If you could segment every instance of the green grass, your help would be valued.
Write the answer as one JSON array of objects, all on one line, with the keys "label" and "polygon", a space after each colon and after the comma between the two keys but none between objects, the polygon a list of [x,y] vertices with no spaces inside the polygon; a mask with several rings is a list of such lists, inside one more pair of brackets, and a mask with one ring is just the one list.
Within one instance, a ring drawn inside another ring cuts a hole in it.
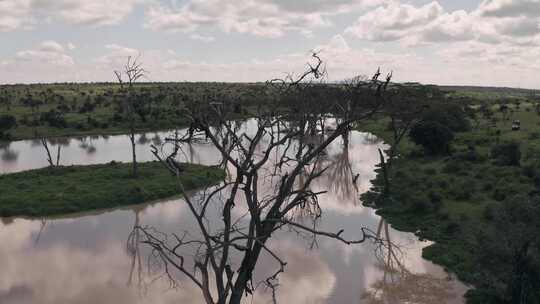
[{"label": "green grass", "polygon": [[[499,197],[497,193],[503,193],[507,199],[520,194],[525,195],[535,190],[535,184],[533,179],[524,174],[524,167],[538,159],[540,152],[540,116],[532,109],[522,106],[509,121],[504,122],[500,113],[496,115],[499,119],[496,126],[492,126],[490,122],[482,121],[479,128],[466,132],[457,134],[452,146],[453,151],[451,155],[427,156],[406,137],[399,147],[400,157],[394,161],[391,177],[392,183],[392,201],[380,202],[375,201],[377,188],[382,186],[382,176],[379,174],[374,182],[373,192],[363,196],[364,204],[378,208],[377,213],[383,216],[397,229],[416,233],[420,238],[434,241],[434,244],[424,249],[423,256],[428,259],[447,268],[458,275],[459,279],[480,288],[469,292],[469,303],[485,303],[480,295],[484,292],[485,273],[490,273],[491,269],[483,269],[477,261],[481,256],[485,256],[486,252],[480,252],[478,236],[485,232],[489,233],[495,230],[494,224],[487,215],[490,209],[501,205],[505,198]],[[498,143],[512,140],[520,143],[522,154],[521,167],[499,166],[494,164],[490,155],[490,148]],[[391,142],[391,133],[387,128],[388,122],[382,116],[356,127],[361,130],[371,132],[382,138],[387,142]],[[470,144],[475,147],[480,159],[472,161],[460,158],[467,150]],[[511,131],[511,123],[512,119],[520,119],[522,127],[520,131]],[[505,276],[500,273],[492,273],[493,276]],[[495,131],[500,129],[500,135]]]},{"label": "green grass", "polygon": [[[123,134],[130,131],[130,119],[123,109],[124,98],[119,93],[119,84],[109,83],[68,84],[5,85],[0,85],[0,115],[10,115],[16,117],[17,126],[9,130],[0,130],[0,140],[17,140],[44,137]],[[156,131],[185,127],[190,124],[183,111],[187,103],[200,103],[216,99],[236,109],[235,115],[231,119],[247,117],[250,110],[254,109],[264,95],[265,84],[212,83],[138,83],[134,88],[134,93],[143,95],[146,115],[144,119],[138,115],[134,114],[134,124],[137,132]],[[51,124],[47,119],[41,119],[43,114],[50,111],[59,112],[65,121],[65,125]],[[84,107],[90,105],[91,109]]]},{"label": "green grass", "polygon": [[[179,194],[178,182],[161,163],[156,162],[139,163],[139,177],[134,179],[131,175],[131,163],[112,163],[100,165],[60,167],[52,168],[45,168],[9,174],[0,175],[0,216],[28,216],[32,217],[56,215],[111,208],[142,203],[174,196]],[[216,183],[225,176],[223,170],[217,168],[191,164],[185,164],[186,169],[179,178],[187,191]]]}]

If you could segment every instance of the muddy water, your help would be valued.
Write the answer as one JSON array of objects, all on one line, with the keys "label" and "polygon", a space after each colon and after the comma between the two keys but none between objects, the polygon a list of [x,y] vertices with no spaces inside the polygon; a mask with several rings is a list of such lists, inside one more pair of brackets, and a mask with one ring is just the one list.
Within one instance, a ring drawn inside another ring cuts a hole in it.
[{"label": "muddy water", "polygon": [[[129,236],[134,225],[147,225],[168,233],[192,231],[194,224],[187,208],[179,198],[136,207],[67,216],[60,218],[26,219],[20,218],[0,219],[0,303],[51,303],[202,303],[199,291],[185,279],[178,275],[177,286],[162,276],[158,266],[148,264],[149,250],[143,245],[127,246]],[[278,303],[463,303],[462,296],[466,288],[439,267],[421,258],[421,251],[428,243],[419,241],[414,235],[394,230],[370,209],[360,205],[358,195],[369,188],[378,158],[377,149],[384,145],[367,133],[352,132],[346,146],[342,138],[328,148],[326,162],[332,166],[314,187],[331,190],[321,197],[323,216],[318,228],[334,231],[345,228],[345,236],[349,238],[360,237],[360,227],[368,227],[396,245],[384,249],[369,243],[351,246],[320,238],[315,242],[308,236],[298,236],[295,232],[282,231],[276,234],[269,245],[288,263],[285,273],[281,275],[277,295]],[[57,145],[61,145],[61,164],[93,164],[113,161],[129,161],[130,153],[128,136],[64,138],[50,144],[55,155]],[[0,173],[14,172],[47,166],[46,154],[38,141],[19,141],[0,147]],[[217,152],[206,143],[183,148],[182,160],[205,164],[216,164],[219,160]],[[153,159],[149,146],[173,135],[172,131],[138,135],[138,159],[142,161]],[[246,303],[268,303],[272,295],[261,287]],[[263,257],[257,271],[260,276],[275,269],[276,265],[269,257]],[[360,174],[356,185],[351,184],[351,176]]]}]

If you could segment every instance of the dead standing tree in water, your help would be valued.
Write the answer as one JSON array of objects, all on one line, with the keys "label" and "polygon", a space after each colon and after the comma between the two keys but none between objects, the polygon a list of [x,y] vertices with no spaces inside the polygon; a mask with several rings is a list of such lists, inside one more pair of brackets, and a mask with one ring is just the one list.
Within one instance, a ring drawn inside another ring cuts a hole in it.
[{"label": "dead standing tree in water", "polygon": [[[326,98],[324,94],[325,86],[320,82],[324,75],[323,65],[318,55],[314,54],[315,65],[310,65],[307,72],[296,78],[291,76],[284,80],[274,80],[268,83],[269,98],[266,104],[260,106],[255,117],[255,130],[236,129],[237,123],[228,119],[232,111],[227,104],[195,103],[186,109],[195,132],[204,134],[232,169],[232,176],[220,185],[206,190],[195,197],[187,194],[180,182],[179,186],[187,206],[196,223],[198,236],[193,238],[189,232],[181,236],[168,237],[150,227],[135,227],[141,231],[142,242],[151,246],[153,252],[151,256],[161,261],[169,278],[174,280],[172,268],[183,274],[201,290],[206,303],[239,304],[245,295],[252,294],[257,287],[263,285],[275,291],[279,274],[283,272],[286,265],[275,250],[267,245],[275,231],[286,228],[315,237],[326,237],[350,245],[376,239],[375,233],[360,227],[356,239],[348,239],[338,227],[335,232],[320,230],[315,219],[312,225],[295,221],[294,210],[303,209],[315,210],[313,214],[314,219],[322,215],[318,197],[326,191],[314,192],[309,186],[328,169],[316,165],[325,149],[338,138],[349,131],[353,123],[369,117],[379,109],[384,100],[384,92],[390,80],[379,81],[378,76],[362,84],[362,93],[369,92],[371,97],[351,99],[348,116],[323,136],[319,136],[328,120],[318,118],[329,113],[344,115],[337,112],[344,107],[336,103],[341,99]],[[279,267],[272,273],[260,280],[254,278],[254,271],[261,255],[273,258]],[[153,152],[175,176],[179,176],[182,168],[176,168],[169,155],[164,155],[161,149],[154,147]],[[218,217],[209,220],[211,211],[216,211]],[[318,136],[318,141],[307,140],[309,136]],[[303,183],[297,182],[302,175]]]},{"label": "dead standing tree in water", "polygon": [[387,92],[387,98],[384,107],[381,111],[382,115],[389,119],[388,131],[392,133],[387,143],[391,146],[385,151],[379,150],[380,163],[379,165],[382,171],[383,184],[379,191],[381,195],[379,199],[382,200],[389,198],[391,189],[391,176],[392,164],[395,159],[400,153],[399,149],[401,141],[407,135],[414,124],[420,121],[422,117],[422,113],[428,109],[433,100],[438,98],[435,91],[428,87],[421,85],[404,85],[394,84]]},{"label": "dead standing tree in water", "polygon": [[139,56],[134,59],[130,56],[129,56],[126,63],[122,69],[114,71],[118,82],[120,86],[123,99],[122,107],[127,115],[129,122],[129,137],[131,142],[132,154],[132,173],[134,177],[138,177],[138,171],[136,155],[135,126],[135,98],[139,98],[133,93],[133,86],[140,78],[144,77],[147,72],[143,69],[142,65],[139,61]]},{"label": "dead standing tree in water", "polygon": [[39,139],[46,152],[47,156],[47,160],[49,164],[50,167],[58,167],[60,163],[61,144],[58,145],[56,159],[56,164],[53,160],[52,155],[49,148],[48,143],[46,138],[43,137]]}]

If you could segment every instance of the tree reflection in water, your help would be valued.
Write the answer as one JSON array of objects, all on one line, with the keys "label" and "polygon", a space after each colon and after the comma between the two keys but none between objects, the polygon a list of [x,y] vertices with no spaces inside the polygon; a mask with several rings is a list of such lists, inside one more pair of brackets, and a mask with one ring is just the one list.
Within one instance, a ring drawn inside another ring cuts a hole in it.
[{"label": "tree reflection in water", "polygon": [[45,218],[41,218],[40,223],[40,228],[35,240],[34,245],[37,246],[39,242],[47,224],[47,220]]},{"label": "tree reflection in water", "polygon": [[[127,254],[130,260],[130,268],[126,285],[129,287],[134,286],[140,297],[145,296],[148,287],[145,280],[146,276],[145,275],[144,266],[142,262],[143,258],[141,255],[141,248],[140,250],[141,242],[141,232],[137,229],[133,229],[129,235],[127,240],[126,249]],[[137,206],[133,208],[135,217],[133,227],[138,227],[140,224],[140,215],[144,207],[142,206]],[[133,285],[135,279],[136,281],[136,286]]]},{"label": "tree reflection in water", "polygon": [[11,149],[10,150],[9,146],[3,149],[2,148],[1,157],[2,161],[9,163],[16,162],[18,158],[19,154],[18,152]]},{"label": "tree reflection in water", "polygon": [[339,200],[337,201],[347,204],[358,205],[359,201],[358,194],[359,196],[357,182],[358,176],[354,176],[349,156],[350,131],[342,136],[343,143],[340,151],[333,159],[329,169],[328,177],[329,187],[337,196]]},{"label": "tree reflection in water", "polygon": [[163,142],[161,138],[158,133],[154,133],[154,135],[151,139],[152,143],[153,144],[157,146],[162,144]]},{"label": "tree reflection in water", "polygon": [[148,138],[146,133],[142,133],[139,137],[137,141],[138,144],[141,145],[145,145],[149,142],[150,142],[151,139]]},{"label": "tree reflection in water", "polygon": [[378,225],[377,236],[384,242],[384,246],[377,247],[376,254],[378,261],[378,267],[383,273],[383,277],[369,287],[362,297],[362,303],[377,304],[409,303],[424,304],[433,304],[446,303],[455,296],[452,291],[453,287],[452,282],[450,277],[444,278],[440,278],[431,274],[423,273],[414,273],[407,268],[404,263],[405,254],[391,241],[389,225],[382,217]]},{"label": "tree reflection in water", "polygon": [[77,139],[80,141],[79,147],[84,150],[85,150],[88,155],[95,154],[97,149],[93,143],[93,137],[81,137]]}]

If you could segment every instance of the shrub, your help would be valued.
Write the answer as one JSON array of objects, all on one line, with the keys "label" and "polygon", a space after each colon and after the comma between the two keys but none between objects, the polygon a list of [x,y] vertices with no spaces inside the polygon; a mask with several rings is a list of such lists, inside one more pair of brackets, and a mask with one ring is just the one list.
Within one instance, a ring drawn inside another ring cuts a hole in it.
[{"label": "shrub", "polygon": [[414,211],[422,213],[430,210],[431,204],[427,197],[424,195],[418,195],[420,196],[416,196],[411,199],[412,203],[412,208]]},{"label": "shrub", "polygon": [[457,184],[455,184],[450,191],[452,196],[457,200],[464,201],[464,200],[468,200],[471,198],[472,194],[475,190],[475,184],[473,180],[467,180]]},{"label": "shrub", "polygon": [[491,221],[495,219],[498,208],[498,205],[495,203],[489,203],[485,208],[483,214],[484,219]]},{"label": "shrub", "polygon": [[86,100],[83,104],[79,110],[79,113],[84,113],[93,112],[96,107],[96,104],[91,102],[88,100]]},{"label": "shrub", "polygon": [[451,222],[450,222],[446,225],[445,230],[448,234],[453,234],[459,231],[460,229],[460,225],[457,223],[453,221]]},{"label": "shrub", "polygon": [[471,126],[469,121],[467,118],[467,114],[465,110],[458,104],[446,103],[440,103],[433,106],[428,110],[423,113],[422,117],[422,121],[428,122],[429,121],[433,122],[437,122],[445,126],[454,132],[462,132],[470,130]]},{"label": "shrub", "polygon": [[0,118],[0,140],[10,140],[12,135],[7,132],[7,131],[17,125],[17,122],[15,117],[11,115],[1,115]]},{"label": "shrub", "polygon": [[432,154],[436,154],[445,153],[449,151],[449,143],[453,140],[454,136],[452,131],[445,126],[437,122],[429,121],[426,121],[415,124],[412,128],[409,135],[412,141],[416,144],[422,146],[427,153]]},{"label": "shrub", "polygon": [[62,113],[57,111],[53,109],[47,112],[41,113],[40,120],[40,121],[48,123],[51,127],[63,128],[67,128],[67,123]]},{"label": "shrub", "polygon": [[12,115],[0,115],[0,132],[8,130],[16,126],[17,124],[16,118]]},{"label": "shrub", "polygon": [[435,168],[434,168],[431,167],[427,168],[424,170],[425,174],[430,175],[435,175],[437,172]]},{"label": "shrub", "polygon": [[453,159],[448,159],[442,169],[442,172],[445,173],[451,174],[455,174],[461,171],[463,167],[463,163],[460,161]]},{"label": "shrub", "polygon": [[521,154],[520,147],[519,143],[515,142],[508,142],[496,145],[491,149],[491,157],[496,165],[503,166],[520,166]]},{"label": "shrub", "polygon": [[529,133],[528,138],[531,140],[535,140],[540,139],[540,132],[535,132],[537,131]]},{"label": "shrub", "polygon": [[437,183],[438,183],[439,187],[443,189],[447,189],[449,186],[449,185],[448,181],[444,179],[439,179]]},{"label": "shrub", "polygon": [[485,191],[489,191],[493,190],[493,186],[494,187],[492,183],[488,182],[484,184],[482,188]]},{"label": "shrub", "polygon": [[433,208],[433,210],[438,211],[442,206],[442,196],[438,193],[431,191],[433,192],[430,192],[428,196],[429,196],[430,201]]},{"label": "shrub", "polygon": [[506,189],[503,189],[498,187],[498,189],[497,187],[493,193],[493,199],[498,200],[496,201],[501,201],[505,200],[507,196],[507,192]]}]

